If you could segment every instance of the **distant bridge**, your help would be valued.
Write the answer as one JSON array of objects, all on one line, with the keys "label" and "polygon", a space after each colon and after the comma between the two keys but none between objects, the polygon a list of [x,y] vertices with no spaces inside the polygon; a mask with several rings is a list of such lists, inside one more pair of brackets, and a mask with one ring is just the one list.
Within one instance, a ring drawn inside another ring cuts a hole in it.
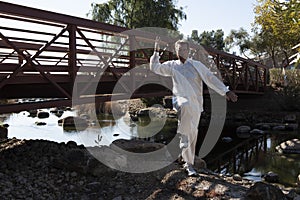
[{"label": "distant bridge", "polygon": [[[152,54],[155,34],[134,31],[121,27],[89,20],[8,3],[0,2],[0,99],[17,99],[40,98],[44,100],[39,102],[19,102],[0,105],[0,113],[16,112],[17,111],[58,106],[71,106],[73,101],[77,104],[92,102],[96,99],[99,102],[110,101],[115,85],[121,79],[126,80],[123,85],[124,92],[113,93],[114,99],[122,99],[127,98],[126,92],[142,83],[149,83],[135,89],[130,98],[172,95],[170,89],[153,83],[156,79],[171,85],[171,79],[160,77],[150,72],[143,64],[147,65]],[[210,69],[218,74],[229,87],[237,93],[256,94],[263,94],[266,86],[268,68],[256,62],[210,48],[205,48],[207,54],[204,59],[210,58],[214,62],[207,65],[217,66],[218,70]],[[163,42],[168,47],[163,55],[164,60],[174,58],[173,48],[174,40],[163,38]],[[200,47],[193,45],[194,58],[204,58]],[[74,91],[78,95],[74,101]]]}]

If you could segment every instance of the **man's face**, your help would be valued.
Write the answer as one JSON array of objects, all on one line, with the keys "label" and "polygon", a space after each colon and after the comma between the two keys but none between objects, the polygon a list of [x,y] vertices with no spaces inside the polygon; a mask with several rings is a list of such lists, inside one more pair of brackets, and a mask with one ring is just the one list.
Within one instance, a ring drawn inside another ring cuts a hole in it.
[{"label": "man's face", "polygon": [[180,57],[184,59],[185,60],[188,58],[189,52],[188,46],[185,44],[178,44],[176,48],[176,53],[178,58],[180,58]]}]

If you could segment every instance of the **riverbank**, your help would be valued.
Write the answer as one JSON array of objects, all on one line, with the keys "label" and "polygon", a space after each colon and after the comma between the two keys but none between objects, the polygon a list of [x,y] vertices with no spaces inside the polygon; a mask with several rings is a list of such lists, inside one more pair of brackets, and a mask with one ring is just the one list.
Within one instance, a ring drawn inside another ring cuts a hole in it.
[{"label": "riverbank", "polygon": [[[284,194],[294,195],[293,199],[300,198],[291,188],[274,189],[269,183],[260,187],[260,189],[254,189],[256,183],[243,179],[223,176],[213,173],[206,169],[198,169],[199,177],[188,177],[179,164],[175,162],[164,168],[153,172],[137,174],[123,172],[110,169],[93,158],[84,147],[73,142],[63,143],[59,143],[42,140],[19,140],[14,138],[1,142],[0,147],[0,183],[1,199],[115,199],[113,200],[130,199],[248,199],[258,199],[259,195],[265,195],[267,190],[262,187],[268,187],[271,196],[282,197],[287,198]],[[266,196],[261,197],[266,200]]]},{"label": "riverbank", "polygon": [[[287,197],[290,199],[296,199],[300,197],[290,188],[285,188],[281,186],[273,188],[271,184],[259,185],[254,182],[244,179],[239,176],[225,176],[216,174],[207,169],[198,169],[199,177],[188,177],[179,163],[175,162],[160,170],[148,173],[137,174],[127,173],[110,169],[93,158],[84,147],[73,142],[63,143],[52,142],[43,140],[27,140],[9,139],[0,144],[0,195],[1,199],[116,199],[229,199],[250,199],[266,199],[266,195],[277,195],[272,199],[283,199]],[[285,117],[293,113],[298,120],[300,113],[282,112],[250,111],[246,112],[242,111],[232,111],[227,114],[225,127],[231,127],[235,130],[235,127],[242,125],[249,125],[252,129],[256,123],[264,122],[277,123],[283,122]],[[122,110],[122,105],[126,105],[133,116],[137,114],[140,109],[145,108],[141,101],[132,101],[128,104],[121,101],[120,107]],[[95,112],[93,107],[85,107],[80,114],[86,115],[90,112]],[[109,113],[111,105],[101,107],[101,113]],[[210,116],[209,113],[203,113],[204,124],[208,124]],[[46,129],[52,128],[52,124],[49,124],[50,125],[42,128]],[[233,130],[228,133],[236,133]],[[263,191],[270,191],[267,194]],[[170,116],[175,116],[172,112]],[[288,195],[283,196],[283,193]]]}]

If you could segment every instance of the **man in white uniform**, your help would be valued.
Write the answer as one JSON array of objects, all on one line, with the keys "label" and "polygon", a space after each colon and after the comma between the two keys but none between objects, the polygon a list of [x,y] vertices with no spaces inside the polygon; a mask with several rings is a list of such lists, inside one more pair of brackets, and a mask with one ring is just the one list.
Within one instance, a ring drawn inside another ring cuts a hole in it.
[{"label": "man in white uniform", "polygon": [[214,75],[210,71],[203,63],[188,58],[189,52],[190,50],[188,41],[180,40],[175,43],[175,49],[178,60],[173,60],[167,61],[161,64],[159,60],[160,59],[159,52],[159,44],[160,40],[158,37],[155,42],[155,46],[154,53],[151,57],[150,62],[150,70],[159,75],[172,77],[173,87],[173,107],[178,113],[178,127],[177,131],[181,136],[179,145],[182,150],[182,158],[185,163],[183,167],[185,168],[189,176],[193,176],[197,174],[193,168],[198,128],[200,117],[203,110],[203,91],[202,80],[211,88],[221,95],[234,102],[237,102],[237,95],[231,91]]}]

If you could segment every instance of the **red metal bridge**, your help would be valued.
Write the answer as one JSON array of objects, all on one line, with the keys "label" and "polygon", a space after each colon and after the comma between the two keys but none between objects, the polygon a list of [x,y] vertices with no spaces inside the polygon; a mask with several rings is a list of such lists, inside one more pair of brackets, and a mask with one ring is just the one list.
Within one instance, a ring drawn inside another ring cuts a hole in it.
[{"label": "red metal bridge", "polygon": [[[142,31],[134,31],[121,27],[89,20],[8,3],[0,2],[0,99],[21,99],[40,98],[44,101],[34,102],[26,102],[4,103],[0,105],[0,113],[14,112],[24,110],[57,106],[69,106],[73,103],[78,104],[96,101],[102,102],[111,100],[112,96],[116,99],[127,99],[126,88],[134,88],[134,92],[130,94],[130,98],[170,95],[171,90],[152,81],[159,80],[171,84],[170,79],[156,76],[147,69],[149,59],[153,52],[152,48],[156,34],[146,33]],[[216,66],[218,70],[210,69],[215,71],[231,89],[237,93],[256,94],[263,94],[266,86],[268,68],[256,62],[210,48],[205,48],[205,55],[201,48],[194,44],[193,48],[194,58],[210,59],[213,63],[207,65]],[[162,39],[167,48],[163,55],[164,59],[174,58],[173,45],[175,40],[166,37]],[[121,78],[128,81],[122,84],[125,92],[114,92],[114,87]],[[76,93],[76,101],[74,101],[74,93]],[[146,84],[139,86],[140,82]]]}]

